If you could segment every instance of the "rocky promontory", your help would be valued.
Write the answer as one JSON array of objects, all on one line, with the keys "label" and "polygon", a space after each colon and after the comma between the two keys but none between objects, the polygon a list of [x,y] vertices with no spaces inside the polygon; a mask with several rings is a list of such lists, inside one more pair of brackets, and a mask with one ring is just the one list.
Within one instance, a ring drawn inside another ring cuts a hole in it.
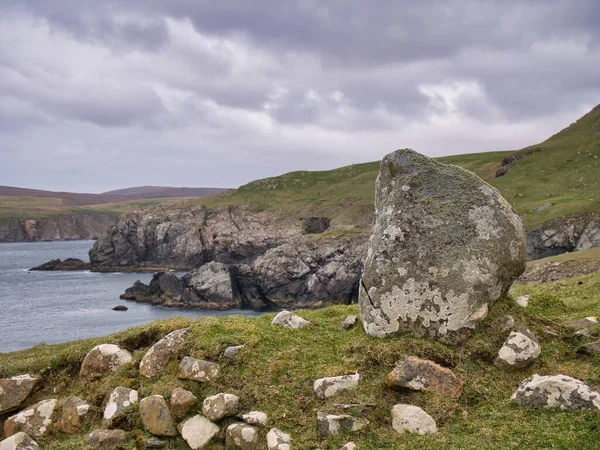
[{"label": "rocky promontory", "polygon": [[57,259],[51,260],[38,266],[34,267],[28,270],[35,271],[71,271],[86,270],[90,270],[91,264],[83,261],[83,260],[75,258],[66,258],[65,260]]}]

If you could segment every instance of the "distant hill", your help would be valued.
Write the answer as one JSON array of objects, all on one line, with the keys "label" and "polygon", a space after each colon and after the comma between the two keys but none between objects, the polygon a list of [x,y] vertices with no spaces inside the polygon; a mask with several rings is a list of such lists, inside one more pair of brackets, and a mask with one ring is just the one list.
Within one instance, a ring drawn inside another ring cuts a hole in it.
[{"label": "distant hill", "polygon": [[199,187],[201,188],[178,187],[150,186],[142,186],[109,191],[103,193],[100,195],[115,196],[125,196],[129,198],[141,198],[145,199],[156,198],[195,197],[201,197],[213,195],[226,191],[227,189]]}]

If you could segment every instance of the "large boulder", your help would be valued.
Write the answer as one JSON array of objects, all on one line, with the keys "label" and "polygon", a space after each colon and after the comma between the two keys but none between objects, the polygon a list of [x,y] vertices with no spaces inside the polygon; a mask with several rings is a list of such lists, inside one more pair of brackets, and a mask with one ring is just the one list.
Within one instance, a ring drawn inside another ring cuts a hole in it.
[{"label": "large boulder", "polygon": [[359,297],[360,313],[364,328],[369,335],[380,337],[409,333],[416,336],[432,338],[450,344],[457,344],[465,340],[487,315],[491,304],[507,293],[512,283],[525,269],[526,252],[525,233],[519,217],[497,191],[471,172],[455,166],[443,164],[405,148],[388,155],[382,161],[376,185],[375,220],[366,258]]},{"label": "large boulder", "polygon": [[26,434],[22,432],[19,432],[1,441],[0,442],[0,450],[39,450],[38,444],[30,437]]},{"label": "large boulder", "polygon": [[48,399],[30,406],[17,414],[10,417],[4,422],[4,432],[6,436],[10,436],[21,431],[33,437],[42,436],[48,434],[50,425],[53,423],[53,417],[57,401],[56,399]]},{"label": "large boulder", "polygon": [[13,410],[19,407],[22,403],[29,395],[40,380],[39,378],[33,377],[28,374],[0,379],[0,414]]},{"label": "large boulder", "polygon": [[147,431],[154,435],[161,436],[176,436],[177,432],[169,409],[164,399],[161,395],[152,395],[141,400],[139,404],[139,412],[144,428]]},{"label": "large boulder", "polygon": [[86,420],[90,417],[91,409],[91,405],[80,398],[75,396],[69,396],[58,401],[54,421],[54,426],[60,431],[67,434],[74,434],[79,432],[83,427]]},{"label": "large boulder", "polygon": [[600,394],[584,383],[579,380],[564,375],[542,376],[536,374],[522,381],[512,396],[512,401],[520,406],[536,408],[542,407],[549,408],[558,408],[564,410],[600,410]]},{"label": "large boulder", "polygon": [[213,423],[201,415],[196,415],[177,425],[178,429],[182,437],[187,443],[191,449],[195,450],[200,449],[207,445],[219,432],[219,426]]},{"label": "large boulder", "polygon": [[404,388],[417,391],[428,391],[444,397],[458,398],[462,394],[463,382],[452,370],[438,365],[431,361],[418,358],[419,357],[409,356],[400,361],[390,374],[387,375],[386,384],[391,388]]},{"label": "large boulder", "polygon": [[111,371],[115,371],[121,366],[132,362],[132,355],[127,351],[114,344],[102,344],[93,348],[84,358],[80,371],[80,377],[83,379],[88,379],[96,375]]},{"label": "large boulder", "polygon": [[144,356],[140,364],[139,371],[140,375],[149,378],[156,377],[168,362],[171,357],[177,353],[185,339],[190,332],[190,330],[186,328],[173,331],[153,345]]}]

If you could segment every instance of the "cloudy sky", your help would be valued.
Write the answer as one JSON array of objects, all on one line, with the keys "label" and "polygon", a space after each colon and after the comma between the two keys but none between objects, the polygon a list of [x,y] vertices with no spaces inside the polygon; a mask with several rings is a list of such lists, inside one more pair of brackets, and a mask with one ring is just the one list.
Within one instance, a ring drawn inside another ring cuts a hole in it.
[{"label": "cloudy sky", "polygon": [[95,192],[136,185],[236,187],[251,180],[295,170],[318,170],[375,160],[395,149],[409,147],[431,156],[518,148],[544,140],[600,103],[600,3],[596,0],[473,0],[408,1],[388,0],[1,0],[0,5],[0,184],[44,189]]}]

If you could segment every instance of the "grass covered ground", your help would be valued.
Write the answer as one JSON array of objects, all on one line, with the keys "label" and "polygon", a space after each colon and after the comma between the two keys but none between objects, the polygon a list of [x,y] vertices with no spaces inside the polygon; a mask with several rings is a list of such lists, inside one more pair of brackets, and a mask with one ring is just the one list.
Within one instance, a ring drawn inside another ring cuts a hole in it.
[{"label": "grass covered ground", "polygon": [[[167,398],[175,387],[181,386],[194,392],[200,400],[217,392],[229,392],[240,396],[244,411],[263,410],[269,415],[270,424],[292,434],[294,449],[337,449],[345,442],[353,438],[361,449],[492,449],[598,449],[600,445],[600,412],[565,412],[554,410],[533,410],[516,407],[509,398],[521,380],[534,373],[545,375],[560,373],[578,378],[600,391],[600,357],[577,357],[576,348],[589,340],[560,325],[562,321],[600,314],[600,271],[591,274],[551,283],[514,285],[509,297],[496,303],[484,325],[465,345],[455,348],[427,340],[410,338],[378,339],[367,336],[359,325],[348,331],[339,330],[339,323],[349,314],[358,314],[357,306],[338,306],[298,313],[315,324],[311,329],[291,330],[270,326],[273,313],[261,316],[190,319],[180,318],[158,321],[105,337],[49,346],[43,345],[19,352],[0,354],[0,369],[3,377],[24,373],[42,373],[45,387],[30,401],[56,397],[52,390],[58,386],[61,397],[74,393],[103,408],[111,390],[120,384],[138,389],[141,397],[159,393]],[[191,327],[192,333],[178,357],[187,355],[220,362],[221,374],[209,384],[176,379],[178,360],[172,360],[158,379],[147,380],[138,377],[137,365],[150,345],[169,332],[182,327]],[[384,379],[402,355],[416,355],[449,367],[466,380],[463,395],[456,401],[427,393],[396,392],[385,387]],[[528,326],[541,340],[542,354],[531,368],[507,373],[495,367],[492,363],[508,332],[502,330],[507,315]],[[78,380],[78,370],[86,352],[99,343],[116,343],[133,352],[135,361],[123,369],[93,382],[83,383]],[[367,417],[371,423],[364,431],[319,442],[316,438],[316,411],[343,412],[335,403],[374,403],[378,406],[349,410],[351,414]],[[397,403],[410,403],[421,407],[436,419],[440,432],[432,436],[396,435],[390,424],[390,408]],[[316,378],[345,374],[357,371],[364,377],[357,390],[322,401],[313,396],[312,385]],[[37,440],[46,449],[84,449],[83,435],[67,436],[56,431],[51,437]],[[221,356],[225,347],[238,344],[247,345],[234,361],[225,360]],[[135,430],[142,428],[138,413],[133,411],[122,426]],[[513,296],[531,294],[529,309],[520,308],[513,302]],[[187,449],[183,440],[179,437],[166,440],[168,449]],[[216,441],[207,448],[223,449],[223,442]],[[98,413],[89,430],[101,425]],[[600,325],[590,330],[599,336]],[[221,422],[222,430],[232,419]]]}]

